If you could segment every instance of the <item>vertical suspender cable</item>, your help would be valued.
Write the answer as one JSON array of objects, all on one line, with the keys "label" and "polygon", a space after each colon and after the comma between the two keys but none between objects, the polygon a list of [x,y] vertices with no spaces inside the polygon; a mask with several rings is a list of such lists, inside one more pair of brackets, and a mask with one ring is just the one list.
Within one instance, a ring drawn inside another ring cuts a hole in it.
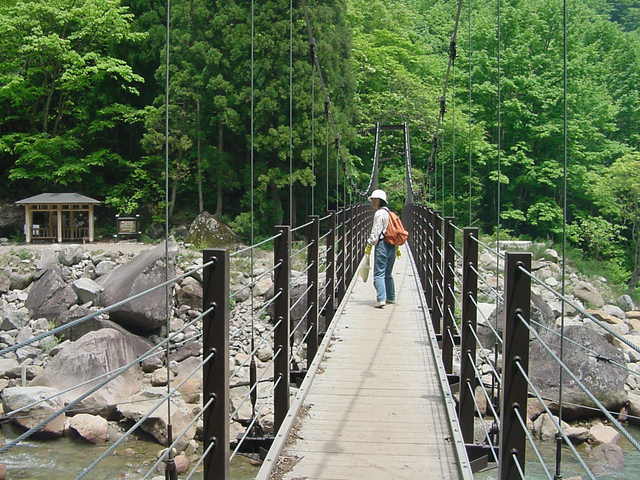
[{"label": "vertical suspender cable", "polygon": [[316,182],[315,159],[315,48],[313,47],[312,60],[312,76],[311,95],[312,99],[311,114],[311,162],[313,179],[311,185],[311,214],[315,216],[315,188]]},{"label": "vertical suspender cable", "polygon": [[293,215],[293,0],[290,0],[289,9],[290,16],[289,31],[289,223],[292,227],[294,222]]},{"label": "vertical suspender cable", "polygon": [[[496,285],[499,285],[500,279],[500,234],[501,184],[501,120],[501,104],[502,100],[501,95],[501,41],[501,0],[496,0],[497,8],[497,106],[497,168],[498,172],[497,181],[496,226]],[[499,295],[496,295],[495,304],[495,322],[494,327],[498,332],[498,322],[500,303]],[[494,344],[494,358],[497,359],[499,346],[497,338]],[[492,397],[495,393],[496,383],[496,379],[492,377]]]},{"label": "vertical suspender cable", "polygon": [[[567,211],[567,187],[568,143],[568,107],[567,103],[568,89],[568,13],[567,0],[562,0],[563,36],[563,151],[563,202],[562,247],[562,270],[561,291],[563,299],[561,305],[560,361],[564,361],[565,306],[566,280],[566,237]],[[562,436],[558,433],[556,436],[556,460],[555,479],[560,480],[562,476]],[[561,423],[563,419],[563,369],[560,369],[559,376],[559,422]]]},{"label": "vertical suspender cable", "polygon": [[335,162],[336,166],[336,206],[339,207],[340,194],[339,183],[339,174],[340,152],[340,138],[339,133],[336,139],[336,158]]},{"label": "vertical suspender cable", "polygon": [[[165,188],[165,243],[164,247],[165,261],[164,269],[165,291],[165,321],[166,335],[170,336],[170,300],[169,293],[171,288],[168,284],[169,276],[169,248],[168,244],[169,240],[169,116],[170,74],[169,70],[170,66],[170,34],[171,0],[167,0],[166,7],[166,43],[165,86]],[[169,342],[167,342],[165,350],[166,375],[167,385],[167,441],[169,445],[173,442],[172,436],[171,407],[171,401],[169,397],[171,392],[171,378],[169,348]],[[172,480],[176,479],[177,475],[173,458],[173,453],[170,451],[165,462],[165,479]]]},{"label": "vertical suspender cable", "polygon": [[455,93],[455,51],[452,67],[452,89],[451,93],[452,115],[452,147],[451,145],[452,152],[451,156],[452,176],[452,189],[451,193],[452,207],[452,216],[455,217],[456,188],[456,134],[455,130],[456,126]]},{"label": "vertical suspender cable", "polygon": [[[255,245],[255,201],[254,197],[255,159],[255,0],[251,0],[251,24],[250,81],[251,92],[250,109],[250,187],[250,214],[251,218],[250,235],[250,245]],[[255,317],[255,300],[254,289],[255,273],[254,268],[255,260],[254,256],[255,248],[250,248],[250,273],[251,283],[250,294],[251,316],[251,352],[255,351],[255,331],[254,327]],[[257,387],[255,387],[256,377],[256,369],[255,354],[252,353],[250,361],[250,381],[253,394],[251,399],[252,409],[252,421],[256,418],[256,411]]]},{"label": "vertical suspender cable", "polygon": [[325,108],[324,112],[325,118],[325,126],[326,130],[325,135],[326,164],[325,181],[326,179],[326,210],[329,211],[329,177],[330,179],[329,171],[329,132],[330,132],[329,125],[329,112],[330,104],[328,96],[325,99]]},{"label": "vertical suspender cable", "polygon": [[469,170],[468,175],[468,200],[469,214],[468,225],[472,226],[472,147],[471,143],[472,133],[472,52],[472,0],[469,0],[468,5],[468,138],[467,142],[468,146],[468,166]]}]

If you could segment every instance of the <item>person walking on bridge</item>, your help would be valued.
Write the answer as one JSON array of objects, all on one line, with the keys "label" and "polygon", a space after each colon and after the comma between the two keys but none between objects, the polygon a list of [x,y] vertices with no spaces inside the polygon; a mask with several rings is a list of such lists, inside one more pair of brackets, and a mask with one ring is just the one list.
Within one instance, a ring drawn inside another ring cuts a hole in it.
[{"label": "person walking on bridge", "polygon": [[395,303],[395,287],[392,272],[396,257],[396,246],[386,241],[385,236],[391,218],[389,209],[387,207],[387,194],[382,190],[374,190],[369,198],[371,204],[375,211],[372,229],[367,241],[367,246],[365,252],[369,256],[373,245],[375,247],[373,280],[377,296],[377,301],[376,308],[383,308],[387,304],[391,304]]}]

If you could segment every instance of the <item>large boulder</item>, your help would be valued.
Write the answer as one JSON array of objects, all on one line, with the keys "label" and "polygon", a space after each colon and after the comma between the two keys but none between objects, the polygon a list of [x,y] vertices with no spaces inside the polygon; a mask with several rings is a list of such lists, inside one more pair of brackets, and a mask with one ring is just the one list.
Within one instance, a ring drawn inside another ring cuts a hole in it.
[{"label": "large boulder", "polygon": [[187,237],[187,241],[201,248],[208,247],[218,247],[227,246],[236,241],[236,236],[229,227],[220,221],[214,216],[204,210],[196,217],[190,226]]},{"label": "large boulder", "polygon": [[[141,424],[140,429],[148,434],[161,444],[167,446],[168,442],[167,435],[167,407],[166,398],[163,403],[161,398],[166,397],[166,388],[158,387],[151,387],[131,398],[130,402],[124,403],[118,406],[118,411],[127,421],[136,422],[146,415],[153,409],[158,406]],[[174,397],[171,401],[171,421],[174,432],[182,432],[188,425],[192,419],[191,408],[184,403],[180,397]],[[184,450],[195,436],[196,426],[192,425],[177,443],[175,447],[179,452]]]},{"label": "large boulder", "polygon": [[10,290],[11,286],[11,281],[10,272],[5,270],[0,270],[0,293],[6,293]]},{"label": "large boulder", "polygon": [[592,306],[597,308],[601,308],[604,304],[604,300],[601,294],[592,284],[583,281],[579,281],[575,286],[573,292],[574,296]]},{"label": "large boulder", "polygon": [[[574,342],[564,342],[564,361],[568,367],[577,377],[607,409],[617,412],[626,401],[627,395],[624,388],[625,378],[616,365],[605,361],[601,361],[581,347],[582,346],[620,364],[624,364],[624,355],[603,336],[591,329],[575,325],[565,326],[565,336]],[[558,398],[558,383],[560,367],[538,340],[534,340],[530,347],[529,374],[533,382],[541,391],[543,397],[550,400],[549,406],[552,411],[558,411],[558,404],[552,401]],[[593,415],[594,403],[570,376],[566,374],[563,376],[564,388],[564,418],[575,418]],[[555,354],[559,356],[560,344],[560,337],[553,332],[540,332],[541,338]]]},{"label": "large boulder", "polygon": [[624,312],[631,311],[635,310],[635,305],[633,300],[630,296],[625,294],[619,297],[616,302],[618,307],[620,307]]},{"label": "large boulder", "polygon": [[58,253],[58,261],[63,265],[69,267],[73,266],[81,262],[85,254],[84,249],[79,245],[70,245],[62,248]]},{"label": "large boulder", "polygon": [[[35,427],[42,421],[65,406],[61,397],[49,399],[60,391],[55,388],[50,388],[38,386],[30,386],[28,387],[17,387],[7,388],[2,391],[2,404],[5,414],[32,404],[39,401],[44,400],[38,404],[20,411],[16,413],[13,419],[14,423],[23,429],[29,429]],[[62,436],[65,425],[65,415],[62,414],[52,420],[37,433],[33,438],[49,438]]]},{"label": "large boulder", "polygon": [[[533,321],[546,326],[550,327],[555,324],[555,316],[549,304],[540,296],[532,292],[531,297],[531,317]],[[491,348],[496,342],[495,335],[490,327],[486,325],[486,320],[479,314],[478,323],[478,333],[479,339],[486,348]],[[496,326],[496,314],[495,307],[487,320],[502,337],[505,326],[505,314],[504,305],[501,303],[497,319],[497,329]],[[544,331],[543,327],[539,327],[534,323],[533,326],[538,330]]]},{"label": "large boulder", "polygon": [[[71,342],[56,355],[47,365],[43,373],[34,379],[32,385],[64,389],[84,382],[118,368],[131,362],[149,349],[151,345],[145,340],[132,334],[108,328],[86,334],[75,342]],[[89,413],[107,415],[111,414],[116,404],[127,401],[140,390],[142,372],[139,365],[134,365],[78,404],[74,409]],[[106,379],[102,378],[61,396],[64,401],[69,402]]]},{"label": "large boulder", "polygon": [[177,292],[178,302],[182,305],[187,305],[195,309],[201,309],[203,305],[203,290],[198,280],[192,277],[188,277],[184,279],[180,289]]},{"label": "large boulder", "polygon": [[61,270],[58,266],[52,265],[44,271],[40,277],[32,284],[25,304],[33,318],[45,318],[58,323],[65,318],[70,307],[77,302],[77,296],[72,287],[66,284],[63,278]]},{"label": "large boulder", "polygon": [[22,232],[22,227],[24,223],[25,214],[23,208],[12,203],[0,202],[0,235],[5,236],[10,236],[20,232]]},{"label": "large boulder", "polygon": [[607,475],[616,472],[621,472],[624,468],[624,452],[622,448],[616,444],[612,443],[604,443],[597,446],[591,451],[590,458],[591,469],[594,474],[598,476],[603,475]]},{"label": "large boulder", "polygon": [[101,293],[104,289],[101,285],[88,278],[81,278],[74,281],[72,287],[82,304],[90,302],[95,304],[99,302],[99,298]]},{"label": "large boulder", "polygon": [[94,444],[106,443],[109,439],[108,422],[107,420],[99,416],[84,414],[78,414],[71,418],[68,423],[68,428],[72,435],[87,442]]},{"label": "large boulder", "polygon": [[[163,283],[165,279],[165,245],[161,244],[136,256],[130,263],[120,266],[98,280],[99,284],[104,287],[101,297],[101,304],[105,306],[111,305]],[[136,299],[128,302],[110,311],[110,319],[134,332],[149,332],[157,330],[163,325],[166,317],[165,296],[165,288],[159,288]],[[175,277],[175,261],[177,250],[175,243],[171,242],[169,246],[169,278]]]}]

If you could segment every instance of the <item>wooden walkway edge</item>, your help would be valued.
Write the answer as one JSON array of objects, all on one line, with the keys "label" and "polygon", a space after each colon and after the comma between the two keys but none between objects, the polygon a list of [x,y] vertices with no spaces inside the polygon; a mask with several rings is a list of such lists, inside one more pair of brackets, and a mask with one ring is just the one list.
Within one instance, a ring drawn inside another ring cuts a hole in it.
[{"label": "wooden walkway edge", "polygon": [[447,385],[434,334],[421,291],[416,282],[415,271],[409,250],[405,248],[393,271],[398,293],[398,303],[381,310],[373,308],[375,296],[371,280],[366,284],[356,277],[352,283],[321,345],[319,352],[294,401],[290,412],[257,476],[257,480],[340,480],[469,479],[473,478],[455,415],[455,404]]}]

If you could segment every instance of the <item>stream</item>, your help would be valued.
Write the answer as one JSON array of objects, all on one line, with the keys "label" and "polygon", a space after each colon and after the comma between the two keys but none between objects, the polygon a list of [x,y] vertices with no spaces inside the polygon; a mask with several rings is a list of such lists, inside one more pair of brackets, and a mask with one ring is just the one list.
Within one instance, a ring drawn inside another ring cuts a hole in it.
[{"label": "stream", "polygon": [[[98,446],[72,440],[66,437],[60,439],[45,441],[31,441],[0,455],[0,462],[7,465],[9,480],[71,480],[110,445]],[[91,480],[141,480],[154,462],[163,447],[154,443],[130,438],[116,450],[116,454],[104,459],[87,478]],[[252,465],[246,457],[237,455],[231,465],[231,480],[252,480],[259,469]],[[2,435],[7,441],[15,438],[18,432],[8,424],[3,424]],[[201,467],[191,479],[202,480],[202,468]],[[148,478],[165,475],[157,472]]]}]

